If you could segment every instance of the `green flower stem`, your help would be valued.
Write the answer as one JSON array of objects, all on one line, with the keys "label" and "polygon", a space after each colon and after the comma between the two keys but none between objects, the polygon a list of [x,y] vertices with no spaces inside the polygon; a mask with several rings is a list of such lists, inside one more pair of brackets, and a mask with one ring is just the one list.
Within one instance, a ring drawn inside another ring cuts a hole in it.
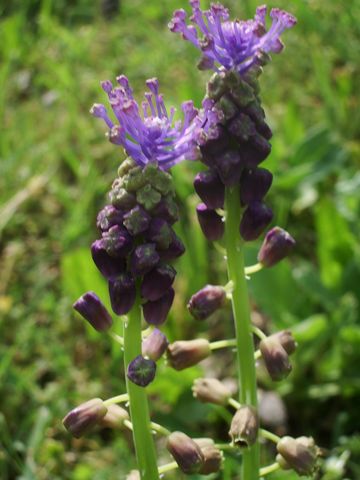
[{"label": "green flower stem", "polygon": [[261,477],[267,475],[276,471],[280,468],[280,465],[276,462],[272,464],[267,466],[260,469],[260,475]]},{"label": "green flower stem", "polygon": [[245,268],[245,274],[246,276],[249,275],[256,273],[260,271],[264,268],[263,264],[259,263],[246,267]]},{"label": "green flower stem", "polygon": [[222,340],[213,342],[210,343],[210,349],[212,350],[223,349],[221,348],[235,347],[237,346],[237,342],[236,339],[230,339],[226,340]]},{"label": "green flower stem", "polygon": [[252,332],[261,340],[263,340],[267,338],[267,337],[263,331],[257,327],[253,325],[251,327]]},{"label": "green flower stem", "polygon": [[158,473],[161,474],[163,474],[170,471],[174,470],[178,468],[178,464],[176,462],[173,462],[169,463],[159,467],[158,469]]},{"label": "green flower stem", "polygon": [[[129,397],[130,411],[134,442],[138,466],[140,472],[141,480],[158,480],[159,478],[156,457],[156,453],[151,431],[148,401],[145,388],[137,386],[126,377],[127,390]],[[126,373],[129,364],[133,359],[141,353],[141,345],[142,341],[141,332],[141,307],[138,294],[135,304],[128,315],[127,321],[124,322],[124,361]]]},{"label": "green flower stem", "polygon": [[241,405],[238,401],[232,398],[229,398],[228,400],[228,404],[237,410],[240,409]]},{"label": "green flower stem", "polygon": [[107,406],[114,404],[127,402],[129,399],[129,397],[127,393],[126,394],[122,394],[117,396],[112,397],[104,401],[104,405]]},{"label": "green flower stem", "polygon": [[[256,377],[254,357],[254,349],[250,316],[250,309],[248,293],[245,274],[244,259],[244,244],[239,232],[239,228],[242,211],[240,204],[240,196],[239,187],[227,187],[225,203],[226,210],[225,223],[225,240],[228,274],[228,279],[233,282],[232,306],[236,332],[237,344],[238,371],[239,381],[239,403],[250,405],[257,407],[257,394]],[[260,466],[259,451],[259,444],[257,441],[253,446],[243,453],[242,471],[241,480],[259,480],[259,470]]]},{"label": "green flower stem", "polygon": [[262,437],[275,443],[276,445],[281,439],[281,437],[277,436],[277,435],[264,429],[260,429],[259,432],[259,433]]}]

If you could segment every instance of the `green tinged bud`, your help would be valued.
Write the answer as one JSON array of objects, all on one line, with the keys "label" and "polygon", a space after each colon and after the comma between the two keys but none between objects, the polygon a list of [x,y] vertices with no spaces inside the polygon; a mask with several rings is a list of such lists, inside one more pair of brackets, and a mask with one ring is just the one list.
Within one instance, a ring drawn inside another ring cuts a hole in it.
[{"label": "green tinged bud", "polygon": [[115,429],[122,429],[124,426],[124,421],[129,419],[129,413],[123,408],[116,404],[112,404],[107,407],[107,412],[104,417],[100,420],[100,424],[104,427]]},{"label": "green tinged bud", "polygon": [[296,439],[285,435],[277,444],[277,451],[283,458],[288,466],[297,472],[301,476],[307,476],[313,474],[316,468],[316,463],[320,452],[319,448],[315,445],[313,438],[303,436]]},{"label": "green tinged bud", "polygon": [[211,352],[210,345],[208,341],[204,339],[194,339],[196,340],[182,341],[177,341],[169,345],[167,351],[167,358],[169,365],[173,368],[177,370],[182,370],[197,364],[198,363],[209,356]]},{"label": "green tinged bud", "polygon": [[233,444],[241,448],[245,448],[249,447],[255,443],[257,438],[259,426],[259,421],[257,412],[255,408],[251,406],[245,405],[239,408],[236,412],[232,420],[229,433]]},{"label": "green tinged bud", "polygon": [[219,100],[221,96],[225,93],[228,87],[227,86],[225,80],[226,76],[225,72],[219,72],[221,73],[216,73],[212,76],[207,84],[207,93],[208,97],[214,100]]},{"label": "green tinged bud", "polygon": [[167,449],[174,458],[182,472],[189,474],[198,473],[204,464],[204,456],[201,449],[197,443],[185,434],[181,432],[175,431],[168,436],[166,447]]},{"label": "green tinged bud", "polygon": [[253,89],[247,82],[240,80],[236,88],[231,91],[231,96],[237,105],[237,106],[241,107],[245,107],[255,99],[254,91]]},{"label": "green tinged bud", "polygon": [[136,198],[133,194],[126,191],[122,186],[121,179],[116,179],[113,184],[110,192],[109,193],[109,198],[112,205],[119,209],[128,210],[136,205]]},{"label": "green tinged bud", "polygon": [[146,182],[163,195],[167,195],[169,193],[173,192],[174,190],[173,180],[171,174],[160,169],[158,167],[155,163],[148,163],[144,169],[144,175]]},{"label": "green tinged bud", "polygon": [[128,173],[124,176],[122,177],[123,185],[123,186],[128,192],[132,192],[135,193],[140,189],[146,184],[146,180],[143,174],[143,171],[141,167],[137,166],[128,171]]},{"label": "green tinged bud", "polygon": [[194,397],[200,401],[206,403],[211,403],[226,406],[231,395],[231,391],[222,383],[218,379],[214,378],[199,378],[194,381],[192,389]]},{"label": "green tinged bud", "polygon": [[220,99],[217,104],[217,105],[223,114],[224,116],[224,121],[226,121],[234,117],[238,112],[238,108],[231,97],[229,95],[225,94]]},{"label": "green tinged bud", "polygon": [[128,157],[121,163],[118,169],[118,175],[119,177],[123,177],[125,175],[132,169],[135,167],[136,167],[136,163],[134,161],[131,157]]},{"label": "green tinged bud", "polygon": [[149,211],[156,207],[156,205],[160,202],[161,198],[161,194],[156,190],[149,184],[145,184],[142,188],[138,190],[136,196],[138,203],[139,203],[148,211]]},{"label": "green tinged bud", "polygon": [[195,443],[201,448],[202,453],[204,457],[204,463],[198,472],[202,475],[207,475],[218,472],[221,468],[223,460],[223,455],[220,449],[216,447],[214,441],[209,438],[201,438],[197,439],[194,439]]},{"label": "green tinged bud", "polygon": [[99,398],[94,398],[80,405],[68,413],[63,420],[63,424],[68,431],[76,438],[80,438],[90,431],[93,427],[97,425],[107,412],[107,408],[104,404],[103,400]]}]

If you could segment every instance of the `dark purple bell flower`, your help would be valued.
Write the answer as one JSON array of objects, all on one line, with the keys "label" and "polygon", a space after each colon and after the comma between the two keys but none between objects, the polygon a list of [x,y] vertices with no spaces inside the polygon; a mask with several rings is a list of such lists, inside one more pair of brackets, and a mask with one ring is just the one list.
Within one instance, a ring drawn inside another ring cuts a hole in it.
[{"label": "dark purple bell flower", "polygon": [[240,200],[243,205],[247,205],[254,202],[260,202],[265,196],[269,190],[272,184],[273,176],[271,172],[265,169],[261,168],[256,168],[254,169],[244,169],[240,181]]},{"label": "dark purple bell flower", "polygon": [[151,217],[141,206],[137,205],[124,215],[124,225],[129,232],[133,235],[137,235],[146,231],[150,223]]},{"label": "dark purple bell flower", "polygon": [[254,168],[256,167],[267,158],[271,151],[271,145],[265,138],[258,134],[250,138],[248,142],[241,144],[241,153],[242,163],[245,167],[250,168]]},{"label": "dark purple bell flower", "polygon": [[94,398],[78,406],[69,412],[62,421],[64,426],[75,438],[79,438],[85,435],[93,428],[101,422],[108,410],[101,398]]},{"label": "dark purple bell flower", "polygon": [[251,118],[247,115],[243,113],[240,113],[229,123],[228,128],[231,134],[235,137],[238,142],[244,142],[248,141],[250,137],[256,134],[256,128],[254,123]]},{"label": "dark purple bell flower", "polygon": [[208,240],[212,241],[216,241],[221,239],[224,233],[224,223],[221,216],[217,214],[215,210],[208,209],[205,204],[202,203],[197,206],[196,210],[199,223],[203,233]]},{"label": "dark purple bell flower", "polygon": [[118,315],[124,315],[129,312],[133,305],[135,301],[136,293],[136,288],[134,279],[129,273],[125,273],[120,275],[120,276],[113,280],[109,281],[109,294],[112,308],[114,312]]},{"label": "dark purple bell flower", "polygon": [[131,270],[134,275],[141,276],[149,272],[152,268],[156,266],[160,259],[159,255],[156,250],[156,245],[153,243],[148,243],[137,246],[132,254],[131,261]]},{"label": "dark purple bell flower", "polygon": [[258,255],[258,261],[267,267],[271,267],[286,257],[292,250],[295,246],[295,241],[291,235],[286,231],[279,227],[274,227],[267,233]]},{"label": "dark purple bell flower", "polygon": [[115,225],[121,225],[124,215],[122,211],[116,208],[112,205],[106,205],[99,213],[97,217],[97,228],[102,231],[106,231],[110,228]]},{"label": "dark purple bell flower", "polygon": [[216,157],[213,165],[218,173],[220,178],[224,185],[228,187],[233,186],[238,184],[240,179],[243,168],[242,151],[229,150]]},{"label": "dark purple bell flower", "polygon": [[172,240],[168,248],[164,250],[159,250],[158,254],[159,253],[161,260],[166,261],[170,261],[175,259],[179,257],[184,254],[185,250],[185,247],[183,243],[179,237],[173,232]]},{"label": "dark purple bell flower", "polygon": [[145,387],[152,382],[155,376],[156,370],[156,363],[151,359],[145,359],[142,355],[138,355],[129,363],[127,371],[127,376],[132,382],[141,387]]},{"label": "dark purple bell flower", "polygon": [[265,113],[259,102],[256,101],[251,103],[241,110],[250,117],[254,121],[257,130],[265,139],[270,140],[272,136],[272,132],[270,128],[267,124],[265,120]]},{"label": "dark purple bell flower", "polygon": [[151,359],[155,361],[159,360],[166,350],[169,342],[168,342],[167,338],[159,329],[155,328],[148,337],[145,338],[142,342],[142,355]]},{"label": "dark purple bell flower", "polygon": [[223,286],[206,285],[206,286],[197,292],[191,297],[187,306],[190,313],[194,318],[199,320],[203,320],[207,318],[213,313],[217,310],[223,307],[226,301],[226,292]]},{"label": "dark purple bell flower", "polygon": [[201,145],[200,149],[203,163],[209,166],[212,167],[217,156],[229,150],[230,146],[230,139],[228,134],[220,125],[218,128],[218,132],[215,138],[208,139]]},{"label": "dark purple bell flower", "polygon": [[224,200],[225,188],[218,175],[214,170],[210,170],[203,172],[199,172],[196,176],[194,182],[194,188],[198,195],[208,208],[212,209],[223,208],[224,204]]},{"label": "dark purple bell flower", "polygon": [[140,292],[142,297],[148,300],[153,301],[157,300],[162,297],[165,292],[170,288],[175,278],[176,271],[171,265],[165,264],[158,265],[144,276],[141,286]]},{"label": "dark purple bell flower", "polygon": [[108,330],[112,325],[113,321],[111,316],[99,298],[95,293],[90,291],[81,296],[73,305],[73,308],[85,319],[91,324],[93,328],[100,332]]},{"label": "dark purple bell flower", "polygon": [[171,307],[173,302],[175,293],[173,288],[170,288],[161,298],[155,301],[149,301],[143,305],[143,312],[145,320],[148,324],[155,325],[160,325],[164,323]]},{"label": "dark purple bell flower", "polygon": [[122,226],[118,225],[114,225],[107,231],[103,232],[102,238],[104,247],[107,253],[112,257],[123,257],[127,255],[132,250],[133,246],[133,239],[126,229]]},{"label": "dark purple bell flower", "polygon": [[177,205],[174,199],[168,196],[169,197],[163,197],[157,205],[152,210],[153,216],[161,218],[167,222],[171,225],[175,223],[179,218],[179,213]]},{"label": "dark purple bell flower", "polygon": [[109,280],[115,278],[126,270],[126,263],[124,258],[116,258],[110,257],[106,251],[103,238],[95,241],[91,246],[91,252],[93,260],[95,264],[104,277]]},{"label": "dark purple bell flower", "polygon": [[243,239],[247,241],[251,241],[257,239],[266,227],[271,221],[273,217],[272,210],[264,204],[260,202],[254,202],[249,205],[245,211],[241,220],[240,227],[240,233]]},{"label": "dark purple bell flower", "polygon": [[148,231],[146,233],[146,238],[151,242],[155,243],[159,249],[167,249],[172,241],[173,232],[170,226],[164,219],[160,218],[153,218],[150,223]]}]

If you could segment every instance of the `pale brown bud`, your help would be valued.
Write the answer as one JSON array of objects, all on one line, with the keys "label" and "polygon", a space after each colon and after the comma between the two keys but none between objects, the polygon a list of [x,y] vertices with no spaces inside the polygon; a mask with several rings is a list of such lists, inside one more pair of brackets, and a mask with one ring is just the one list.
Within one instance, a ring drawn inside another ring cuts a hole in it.
[{"label": "pale brown bud", "polygon": [[209,356],[211,352],[210,345],[208,341],[204,339],[194,339],[196,340],[182,341],[177,341],[169,345],[167,351],[167,359],[170,366],[177,370],[182,370],[197,364],[198,363]]},{"label": "pale brown bud", "polygon": [[231,391],[221,382],[215,378],[199,378],[194,381],[192,389],[194,396],[200,401],[206,403],[212,403],[220,405],[227,405],[228,401],[231,396]]},{"label": "pale brown bud", "polygon": [[209,438],[201,438],[197,439],[194,439],[195,443],[200,447],[202,452],[204,456],[204,464],[198,472],[203,475],[207,475],[218,472],[221,468],[223,460],[223,455],[220,449],[216,447],[214,441]]},{"label": "pale brown bud", "polygon": [[166,447],[173,457],[182,471],[187,474],[191,474],[199,472],[203,465],[205,459],[201,449],[197,443],[185,434],[181,432],[175,431],[168,436]]},{"label": "pale brown bud", "polygon": [[277,451],[284,459],[287,464],[301,476],[311,475],[314,471],[316,467],[316,462],[319,455],[319,449],[315,444],[313,438],[309,437],[305,437],[293,438],[285,435],[277,444]]},{"label": "pale brown bud", "polygon": [[129,420],[129,413],[123,408],[115,404],[107,406],[108,410],[105,416],[101,419],[100,424],[104,427],[115,429],[119,429],[123,428],[125,420]]},{"label": "pale brown bud", "polygon": [[282,346],[289,356],[290,355],[295,351],[297,347],[297,343],[294,338],[290,330],[282,330],[270,336],[270,338],[276,339]]},{"label": "pale brown bud", "polygon": [[251,406],[245,405],[239,408],[236,412],[232,420],[229,433],[233,444],[241,448],[246,447],[253,445],[256,441],[258,433],[259,425],[259,421],[257,412],[255,408]]},{"label": "pale brown bud", "polygon": [[280,381],[288,376],[292,369],[287,352],[277,339],[272,337],[268,337],[260,342],[259,347],[267,370],[270,376],[273,381]]}]

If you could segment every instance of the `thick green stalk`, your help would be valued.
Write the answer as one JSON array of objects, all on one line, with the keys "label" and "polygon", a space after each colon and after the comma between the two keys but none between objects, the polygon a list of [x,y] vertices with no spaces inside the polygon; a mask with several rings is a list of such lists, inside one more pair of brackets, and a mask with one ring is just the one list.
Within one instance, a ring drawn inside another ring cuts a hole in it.
[{"label": "thick green stalk", "polygon": [[[145,388],[137,386],[126,377],[127,391],[129,396],[130,412],[133,431],[133,436],[138,466],[142,480],[159,480],[155,447],[151,432],[148,402]],[[126,322],[124,322],[124,353],[125,371],[127,371],[128,364],[137,356],[141,353],[141,308],[139,298],[137,298],[136,302],[129,314]]]},{"label": "thick green stalk", "polygon": [[[228,273],[229,281],[233,281],[232,305],[235,327],[237,343],[237,356],[239,383],[239,403],[257,407],[257,398],[256,377],[254,357],[254,348],[251,325],[249,300],[245,274],[244,259],[244,243],[239,233],[239,226],[242,213],[240,202],[239,187],[226,188],[226,193],[225,208],[226,212],[225,223],[225,234],[226,250]],[[257,443],[243,453],[242,473],[241,480],[259,480],[259,444]]]}]

